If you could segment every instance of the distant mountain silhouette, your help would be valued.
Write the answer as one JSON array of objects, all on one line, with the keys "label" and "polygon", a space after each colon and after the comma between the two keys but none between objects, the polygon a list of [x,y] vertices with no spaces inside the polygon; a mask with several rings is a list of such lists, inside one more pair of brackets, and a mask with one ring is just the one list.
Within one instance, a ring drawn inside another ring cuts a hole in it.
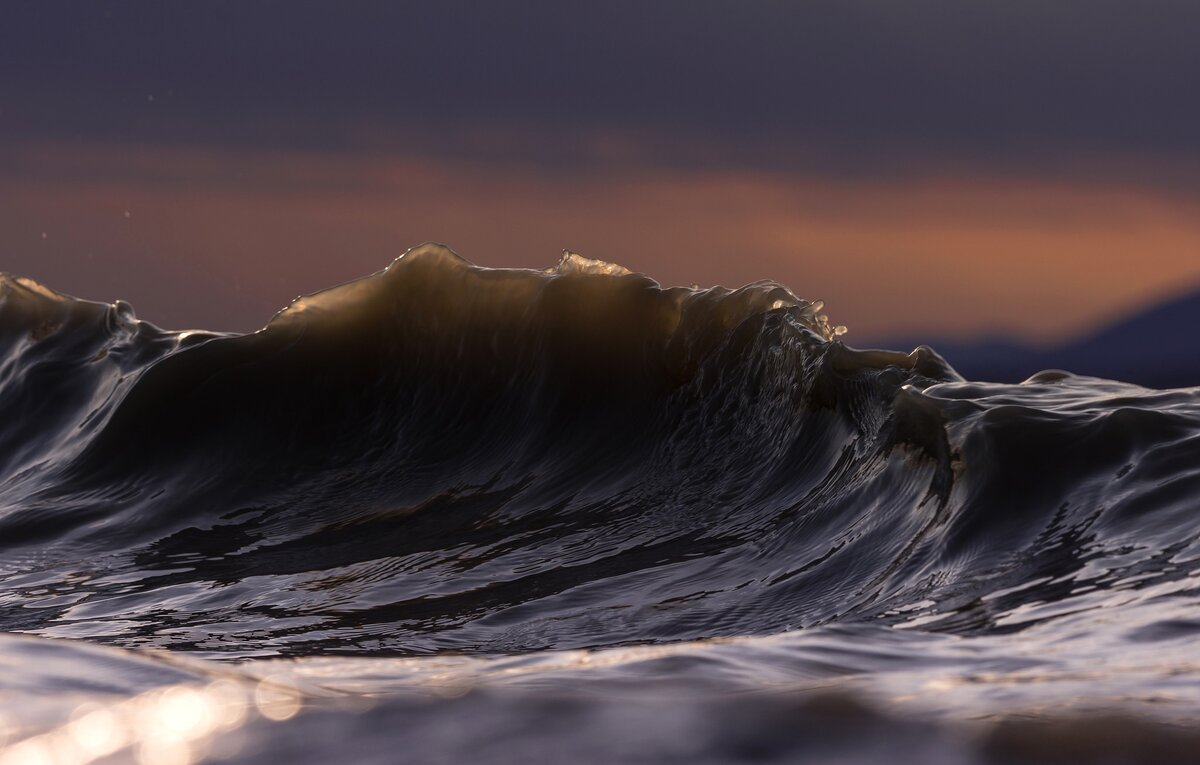
[{"label": "distant mountain silhouette", "polygon": [[1195,291],[1141,310],[1072,341],[1050,348],[1029,346],[1005,338],[990,338],[971,342],[903,339],[882,343],[884,347],[908,349],[920,344],[930,345],[967,379],[1001,382],[1018,382],[1043,369],[1061,369],[1078,374],[1108,378],[1156,388],[1200,386],[1200,291]]}]

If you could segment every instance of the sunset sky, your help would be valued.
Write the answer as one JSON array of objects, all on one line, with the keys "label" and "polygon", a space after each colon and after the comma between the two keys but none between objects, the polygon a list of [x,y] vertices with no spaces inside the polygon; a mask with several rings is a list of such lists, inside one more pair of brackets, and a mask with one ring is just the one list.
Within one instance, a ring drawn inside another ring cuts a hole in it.
[{"label": "sunset sky", "polygon": [[545,267],[567,249],[641,270],[667,284],[736,285],[769,277],[827,303],[832,320],[849,326],[851,345],[926,334],[931,338],[1003,334],[1052,343],[1152,300],[1200,286],[1200,3],[1015,0],[640,2],[242,2],[11,3],[0,14],[0,268],[83,298],[132,301],[142,317],[169,327],[254,330],[292,297],[379,269],[411,245],[440,240],[481,265]]}]

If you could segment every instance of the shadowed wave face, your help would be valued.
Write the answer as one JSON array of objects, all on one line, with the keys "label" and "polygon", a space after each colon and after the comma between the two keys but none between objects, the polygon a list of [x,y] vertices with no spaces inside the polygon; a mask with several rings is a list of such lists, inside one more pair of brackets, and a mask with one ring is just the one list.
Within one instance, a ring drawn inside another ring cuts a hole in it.
[{"label": "shadowed wave face", "polygon": [[1049,373],[1018,387],[964,383],[934,352],[851,351],[814,306],[771,282],[730,290],[667,289],[622,268],[570,255],[548,272],[475,268],[444,248],[425,245],[378,274],[296,301],[256,334],[168,333],[135,319],[129,306],[78,302],[17,278],[3,282],[3,480],[0,487],[3,582],[34,608],[6,618],[1,626],[141,645],[244,654],[511,652],[766,634],[833,623],[931,619],[937,628],[967,633],[1005,629],[1004,616],[1085,583],[1103,588],[1185,575],[1192,566],[1154,567],[1194,543],[1200,409],[1194,392],[1163,393]]},{"label": "shadowed wave face", "polygon": [[[544,682],[578,683],[587,660],[557,650],[588,649],[612,666],[659,661],[646,677],[662,677],[662,647],[686,688],[713,682],[765,688],[783,677],[902,673],[897,687],[924,689],[937,667],[979,673],[972,695],[954,702],[981,715],[1043,703],[1055,653],[1061,698],[1177,693],[1178,666],[1129,660],[1151,654],[1158,663],[1200,632],[1196,582],[1200,548],[1200,389],[1158,391],[1050,370],[1014,386],[965,381],[928,347],[908,353],[849,349],[815,304],[765,281],[736,290],[668,288],[617,266],[570,255],[546,272],[476,268],[440,246],[412,249],[381,273],[294,301],[258,333],[167,332],[135,318],[129,305],[80,302],[18,277],[0,284],[0,630],[232,658],[297,657],[302,668],[339,654],[379,661],[437,655],[439,669],[479,678],[543,672]],[[368,672],[342,663],[336,675],[407,682],[427,671],[412,663]],[[1103,662],[1118,656],[1134,663],[1079,690],[1079,661]],[[997,679],[1032,670],[1043,684],[1036,699]],[[31,649],[10,643],[0,656]]]}]

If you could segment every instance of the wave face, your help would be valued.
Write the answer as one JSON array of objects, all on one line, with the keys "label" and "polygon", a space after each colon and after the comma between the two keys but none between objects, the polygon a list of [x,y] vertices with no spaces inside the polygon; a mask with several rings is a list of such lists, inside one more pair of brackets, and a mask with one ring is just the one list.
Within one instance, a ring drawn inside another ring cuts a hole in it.
[{"label": "wave face", "polygon": [[[810,676],[846,675],[964,665],[963,643],[1011,657],[1014,634],[1041,648],[1092,640],[1063,660],[1167,649],[1200,633],[1196,600],[1200,545],[1200,389],[1161,391],[1047,371],[1017,386],[966,382],[929,347],[908,354],[847,348],[819,309],[778,284],[763,282],[736,290],[668,288],[616,266],[569,255],[547,272],[476,268],[442,247],[415,248],[380,273],[295,301],[256,334],[167,332],[137,319],[128,305],[79,302],[17,277],[0,281],[0,531],[0,630],[220,658],[306,657],[300,663],[344,655],[377,659],[458,656],[487,663],[511,657],[749,642],[723,659],[767,685],[782,672],[779,658],[832,635],[862,654],[792,657]],[[1138,679],[1143,695],[1161,694],[1165,671]],[[1034,661],[1026,648],[1010,671],[1027,671]]]}]

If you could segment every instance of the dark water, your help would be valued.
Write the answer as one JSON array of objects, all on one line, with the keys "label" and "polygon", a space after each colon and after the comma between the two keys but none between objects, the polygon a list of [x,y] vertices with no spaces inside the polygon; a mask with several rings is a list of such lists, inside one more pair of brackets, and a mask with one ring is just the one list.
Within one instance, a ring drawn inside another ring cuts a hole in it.
[{"label": "dark water", "polygon": [[732,290],[667,289],[618,267],[570,256],[548,272],[477,269],[440,247],[414,249],[382,273],[296,301],[257,334],[168,333],[135,318],[130,306],[75,301],[22,278],[0,281],[0,624],[0,763],[131,761],[159,765],[215,760],[266,762],[1200,762],[1200,389],[1161,391],[1047,371],[1017,386],[967,382],[928,347],[909,354],[848,348],[815,306],[773,282]]}]

